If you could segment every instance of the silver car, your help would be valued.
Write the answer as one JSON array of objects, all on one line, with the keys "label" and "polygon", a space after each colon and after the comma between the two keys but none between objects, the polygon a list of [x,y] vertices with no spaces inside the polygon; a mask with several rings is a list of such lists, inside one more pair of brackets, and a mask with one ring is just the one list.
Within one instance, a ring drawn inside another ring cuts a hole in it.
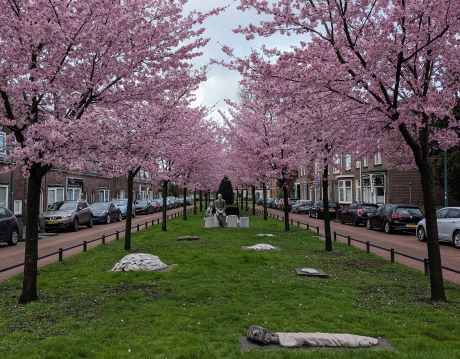
[{"label": "silver car", "polygon": [[[439,241],[453,242],[454,246],[460,250],[460,207],[446,207],[437,211],[437,217],[438,235]],[[425,219],[424,219],[417,223],[417,229],[416,233],[419,240],[422,241],[426,241],[426,223]]]},{"label": "silver car", "polygon": [[85,200],[79,200],[77,201],[62,201],[56,202],[49,206],[47,210],[42,213],[39,218],[40,223],[40,227],[46,231],[64,229],[69,229],[73,231],[78,231],[80,225],[85,225],[89,228],[93,227],[93,215],[91,209]]}]

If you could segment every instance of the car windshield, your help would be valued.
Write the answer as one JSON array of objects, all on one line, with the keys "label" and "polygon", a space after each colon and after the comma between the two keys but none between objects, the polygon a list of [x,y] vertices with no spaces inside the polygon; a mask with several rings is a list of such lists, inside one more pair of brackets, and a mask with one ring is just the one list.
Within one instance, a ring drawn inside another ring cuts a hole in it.
[{"label": "car windshield", "polygon": [[136,202],[138,203],[136,204],[142,205],[146,205],[149,203],[145,200],[141,200]]},{"label": "car windshield", "polygon": [[98,203],[94,203],[90,205],[91,209],[96,210],[98,210],[107,209],[108,205],[108,203],[104,202],[96,202]]},{"label": "car windshield", "polygon": [[396,214],[411,215],[423,216],[422,215],[422,213],[420,209],[419,208],[411,207],[397,207],[395,211]]},{"label": "car windshield", "polygon": [[123,199],[118,200],[112,202],[114,203],[114,204],[118,206],[122,206],[127,205],[127,200]]},{"label": "car windshield", "polygon": [[333,202],[329,202],[329,207],[338,207],[338,206],[337,202],[331,201]]},{"label": "car windshield", "polygon": [[73,210],[76,208],[77,202],[78,201],[69,201],[65,202],[61,201],[60,202],[56,202],[52,204],[49,208],[49,210],[54,211],[60,210],[62,211],[69,210]]}]

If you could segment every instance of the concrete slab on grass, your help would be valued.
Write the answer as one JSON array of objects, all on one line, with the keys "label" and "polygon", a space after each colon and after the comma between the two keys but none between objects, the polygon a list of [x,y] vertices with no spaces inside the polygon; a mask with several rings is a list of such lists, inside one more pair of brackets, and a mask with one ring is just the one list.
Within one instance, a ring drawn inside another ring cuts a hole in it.
[{"label": "concrete slab on grass", "polygon": [[303,269],[311,269],[313,268],[295,268],[295,271],[297,275],[301,276],[314,277],[323,278],[327,278],[329,277],[323,270],[319,269],[314,269],[317,272],[311,272],[303,271]]},{"label": "concrete slab on grass", "polygon": [[297,350],[304,351],[319,350],[317,349],[324,350],[347,351],[367,350],[384,349],[394,351],[395,349],[386,339],[382,338],[378,338],[378,344],[374,346],[367,348],[343,348],[321,347],[312,347],[304,346],[300,347],[290,348],[283,347],[277,344],[271,344],[265,345],[249,340],[245,335],[240,338],[240,347],[241,351],[245,351],[255,349],[264,349],[273,350],[278,349]]},{"label": "concrete slab on grass", "polygon": [[200,240],[200,237],[196,236],[183,236],[181,237],[177,237],[177,241],[187,241]]}]

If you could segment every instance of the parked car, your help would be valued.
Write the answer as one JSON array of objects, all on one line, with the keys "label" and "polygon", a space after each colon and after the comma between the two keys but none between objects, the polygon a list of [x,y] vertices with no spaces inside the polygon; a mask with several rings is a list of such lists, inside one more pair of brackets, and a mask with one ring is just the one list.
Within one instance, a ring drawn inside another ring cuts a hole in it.
[{"label": "parked car", "polygon": [[161,206],[159,202],[154,200],[155,201],[151,201],[152,209],[153,207],[153,212],[156,213],[161,211]]},{"label": "parked car", "polygon": [[[311,208],[309,212],[310,217],[313,217],[317,219],[322,218],[324,218],[324,208],[323,201],[316,201],[312,207]],[[335,218],[336,216],[336,212],[340,211],[340,207],[336,201],[329,201],[329,208],[330,218]]]},{"label": "parked car", "polygon": [[314,203],[312,200],[301,200],[294,204],[292,205],[291,212],[297,214],[305,214],[309,213],[310,210]]},{"label": "parked car", "polygon": [[67,229],[74,231],[78,231],[80,225],[85,225],[89,228],[93,227],[93,215],[91,209],[86,201],[82,200],[76,201],[58,201],[49,206],[47,210],[42,213],[39,217],[40,227],[46,231],[52,230]]},{"label": "parked car", "polygon": [[274,208],[274,206],[275,206],[278,199],[276,198],[267,198],[267,207],[270,208]]},{"label": "parked car", "polygon": [[14,215],[9,209],[0,206],[0,242],[7,242],[8,245],[13,246],[17,244],[19,240],[19,235],[20,233],[19,228],[19,224],[17,219]]},{"label": "parked car", "polygon": [[[438,237],[439,241],[453,242],[454,246],[460,250],[460,207],[447,207],[441,209],[437,211],[437,215]],[[417,236],[420,241],[426,241],[426,222],[424,218],[417,225]]]},{"label": "parked car", "polygon": [[153,214],[153,206],[151,205],[151,201],[147,200],[138,200],[134,202],[134,207],[136,215],[137,214]]},{"label": "parked car", "polygon": [[377,210],[378,206],[377,204],[369,203],[354,203],[345,208],[341,210],[340,220],[341,224],[350,223],[355,227],[361,224],[366,225],[367,220],[368,216],[368,213],[373,213]]},{"label": "parked car", "polygon": [[122,214],[120,209],[112,202],[96,202],[90,205],[93,215],[93,219],[95,223],[104,223],[108,224],[112,222],[112,221],[116,221],[120,222],[122,219]]},{"label": "parked car", "polygon": [[388,235],[394,231],[416,232],[417,223],[423,219],[423,213],[417,206],[400,204],[385,204],[378,208],[375,212],[368,215],[367,223],[366,225],[368,230],[377,229],[383,229]]},{"label": "parked car", "polygon": [[[122,218],[126,218],[127,216],[127,208],[128,200],[126,199],[116,199],[112,201],[120,210],[121,212]],[[134,205],[133,203],[132,218],[136,217],[135,216],[135,212]]]}]

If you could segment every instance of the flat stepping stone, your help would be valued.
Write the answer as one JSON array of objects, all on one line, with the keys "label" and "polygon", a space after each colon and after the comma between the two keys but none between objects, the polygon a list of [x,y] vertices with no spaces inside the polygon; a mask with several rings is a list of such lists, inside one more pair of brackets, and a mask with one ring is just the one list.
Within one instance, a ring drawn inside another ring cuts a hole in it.
[{"label": "flat stepping stone", "polygon": [[257,236],[262,237],[275,237],[275,235],[271,234],[257,234]]},{"label": "flat stepping stone", "polygon": [[251,246],[243,246],[242,248],[246,250],[266,251],[279,250],[279,248],[266,243],[261,243]]},{"label": "flat stepping stone", "polygon": [[245,336],[241,336],[240,339],[240,350],[244,351],[256,349],[263,349],[271,350],[276,349],[299,350],[303,351],[322,350],[327,350],[350,351],[367,350],[384,349],[388,350],[393,351],[395,350],[394,346],[384,338],[378,338],[378,344],[371,347],[365,348],[345,348],[323,347],[314,347],[304,346],[291,348],[283,347],[278,344],[266,344],[266,345],[252,341]]},{"label": "flat stepping stone", "polygon": [[311,268],[296,268],[295,271],[298,274],[296,275],[312,277],[327,278],[329,277],[323,270]]},{"label": "flat stepping stone", "polygon": [[187,241],[200,240],[200,237],[196,236],[183,236],[181,237],[177,237],[177,241]]}]

